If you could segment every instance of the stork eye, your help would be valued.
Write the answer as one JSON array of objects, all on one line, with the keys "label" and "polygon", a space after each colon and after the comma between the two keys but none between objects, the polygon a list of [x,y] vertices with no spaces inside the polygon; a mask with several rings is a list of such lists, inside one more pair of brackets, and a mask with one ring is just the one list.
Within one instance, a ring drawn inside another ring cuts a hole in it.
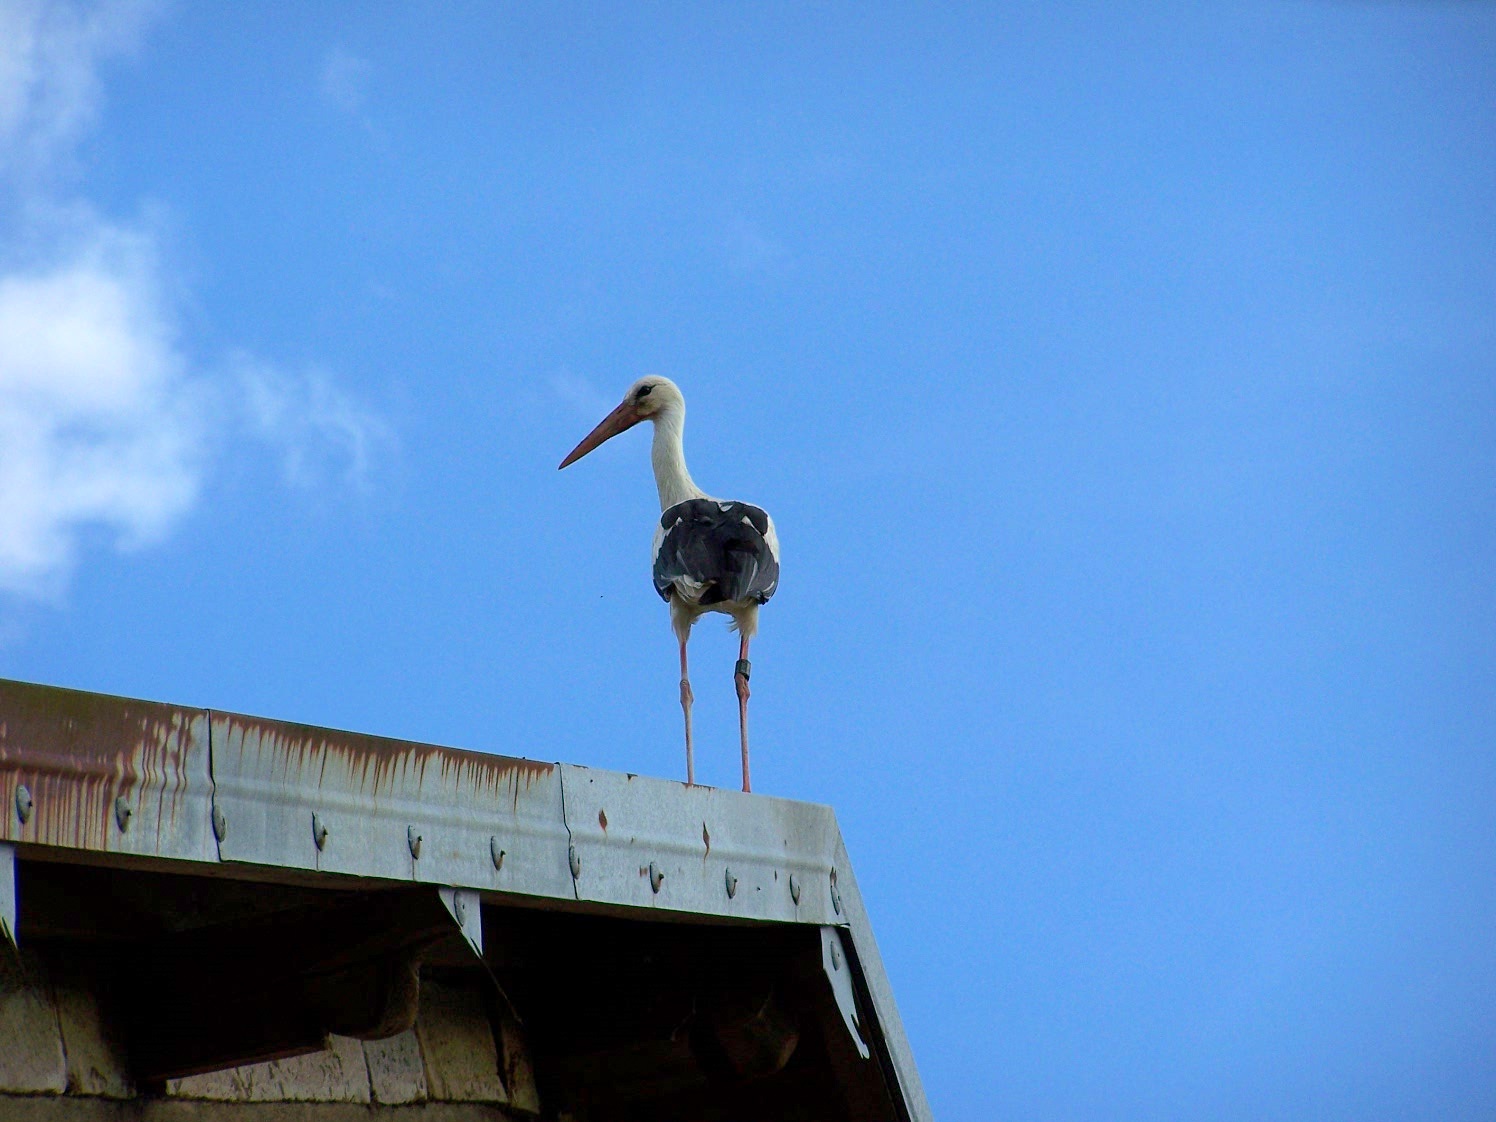
[{"label": "stork eye", "polygon": [[636,400],[642,400],[649,395],[654,387],[653,385],[645,385],[638,390],[636,396]]}]

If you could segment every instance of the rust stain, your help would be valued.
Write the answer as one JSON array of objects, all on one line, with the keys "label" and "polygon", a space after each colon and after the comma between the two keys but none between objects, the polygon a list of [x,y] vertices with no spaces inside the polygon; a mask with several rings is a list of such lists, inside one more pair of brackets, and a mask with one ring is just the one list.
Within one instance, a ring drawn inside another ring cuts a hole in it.
[{"label": "rust stain", "polygon": [[554,774],[555,764],[277,721],[216,712],[212,714],[214,744],[228,751],[252,755],[251,770],[271,770],[287,783],[346,786],[375,803],[399,790],[408,795],[410,785],[420,788],[432,785],[482,791],[497,801],[506,798],[516,811],[521,792]]},{"label": "rust stain", "polygon": [[[517,810],[522,792],[554,775],[554,764],[37,685],[0,680],[0,839],[103,851],[170,852],[190,845],[212,850],[207,811],[212,787],[207,749],[210,726],[214,756],[223,762],[239,756],[240,770],[286,786],[329,786],[374,803],[419,793],[438,798],[456,788]],[[13,809],[18,784],[29,787],[35,807],[23,825]],[[127,833],[116,825],[114,803],[122,795],[135,813]]]},{"label": "rust stain", "polygon": [[711,838],[706,823],[703,821],[702,836],[705,847],[705,853],[704,857],[710,855],[711,843]]},{"label": "rust stain", "polygon": [[604,809],[600,809],[598,815],[598,821],[601,829],[606,833],[608,826],[608,820]]},{"label": "rust stain", "polygon": [[[144,847],[118,830],[114,814],[114,798],[123,796],[135,812],[132,828],[140,831],[154,817],[154,851],[163,851],[184,822],[195,780],[207,799],[206,745],[195,742],[194,727],[202,728],[200,712],[172,706],[18,682],[0,681],[0,782],[9,813],[0,818],[0,838],[98,850],[138,850]],[[9,804],[21,782],[30,788],[35,806],[30,821],[22,825]],[[191,753],[200,748],[203,776],[193,777]]]}]

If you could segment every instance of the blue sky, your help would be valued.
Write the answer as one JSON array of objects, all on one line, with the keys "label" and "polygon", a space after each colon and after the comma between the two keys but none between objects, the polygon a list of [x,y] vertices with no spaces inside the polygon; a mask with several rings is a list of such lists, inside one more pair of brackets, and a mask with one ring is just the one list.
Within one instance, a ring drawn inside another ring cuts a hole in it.
[{"label": "blue sky", "polygon": [[[1465,3],[898,6],[90,5],[0,0],[0,675],[648,774],[683,775],[674,644],[647,570],[654,497],[644,432],[628,433],[562,474],[554,466],[640,374],[670,375],[690,402],[686,453],[699,484],[770,509],[784,545],[783,580],[754,647],[755,788],[836,807],[937,1118],[1489,1120],[1496,1107],[1496,5]],[[735,782],[734,638],[709,619],[692,640],[700,778]]]}]

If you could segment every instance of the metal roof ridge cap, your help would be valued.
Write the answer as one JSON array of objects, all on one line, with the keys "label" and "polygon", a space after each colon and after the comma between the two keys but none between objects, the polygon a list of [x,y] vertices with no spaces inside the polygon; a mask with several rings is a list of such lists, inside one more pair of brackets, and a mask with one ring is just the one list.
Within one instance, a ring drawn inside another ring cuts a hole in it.
[{"label": "metal roof ridge cap", "polygon": [[203,710],[210,721],[215,719],[232,722],[248,722],[277,729],[325,734],[332,737],[374,741],[394,746],[447,753],[484,759],[495,759],[515,761],[546,769],[577,765],[566,765],[562,762],[507,754],[498,751],[362,731],[347,728],[265,716],[226,709],[209,707]]},{"label": "metal roof ridge cap", "polygon": [[0,840],[59,849],[106,853],[132,858],[162,858],[214,864],[219,860],[210,825],[213,789],[208,740],[208,712],[204,708],[0,677],[0,770],[15,780],[5,791],[6,814],[0,820]]},{"label": "metal roof ridge cap", "polygon": [[580,899],[596,903],[698,913],[750,920],[822,924],[838,922],[831,905],[830,876],[837,838],[834,811],[825,805],[661,778],[568,764],[561,767],[564,809],[575,855],[573,874]]},{"label": "metal roof ridge cap", "polygon": [[74,686],[67,686],[28,679],[0,676],[0,687],[21,687],[70,694],[99,701],[113,701],[167,708],[206,715],[209,711],[207,707],[132,695],[92,690]]},{"label": "metal roof ridge cap", "polygon": [[770,803],[801,808],[813,808],[831,815],[834,820],[834,808],[831,804],[756,791],[744,792],[729,786],[720,786],[702,783],[688,784],[683,780],[635,772],[623,771],[558,760],[556,767],[576,772],[588,772],[612,778],[621,777],[630,782],[638,781],[646,785],[658,785],[662,787],[678,787],[684,792],[695,791],[738,800],[752,800],[757,803]]}]

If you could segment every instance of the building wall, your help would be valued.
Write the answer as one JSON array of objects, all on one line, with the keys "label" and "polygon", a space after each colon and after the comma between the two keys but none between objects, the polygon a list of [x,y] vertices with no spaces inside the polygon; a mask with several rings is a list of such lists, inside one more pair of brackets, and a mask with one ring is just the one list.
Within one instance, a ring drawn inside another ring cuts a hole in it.
[{"label": "building wall", "polygon": [[0,943],[0,1121],[9,1122],[124,1119],[157,1122],[197,1119],[269,1119],[278,1122],[377,1118],[386,1115],[432,1122],[512,1122],[533,1118],[539,1110],[532,1069],[520,1040],[501,1027],[496,1035],[478,991],[424,978],[415,1027],[377,1042],[330,1035],[321,1051],[168,1081],[160,1095],[144,1095],[131,1083],[124,1059],[100,1013],[99,995],[88,984],[86,967],[74,956],[47,956]]}]

